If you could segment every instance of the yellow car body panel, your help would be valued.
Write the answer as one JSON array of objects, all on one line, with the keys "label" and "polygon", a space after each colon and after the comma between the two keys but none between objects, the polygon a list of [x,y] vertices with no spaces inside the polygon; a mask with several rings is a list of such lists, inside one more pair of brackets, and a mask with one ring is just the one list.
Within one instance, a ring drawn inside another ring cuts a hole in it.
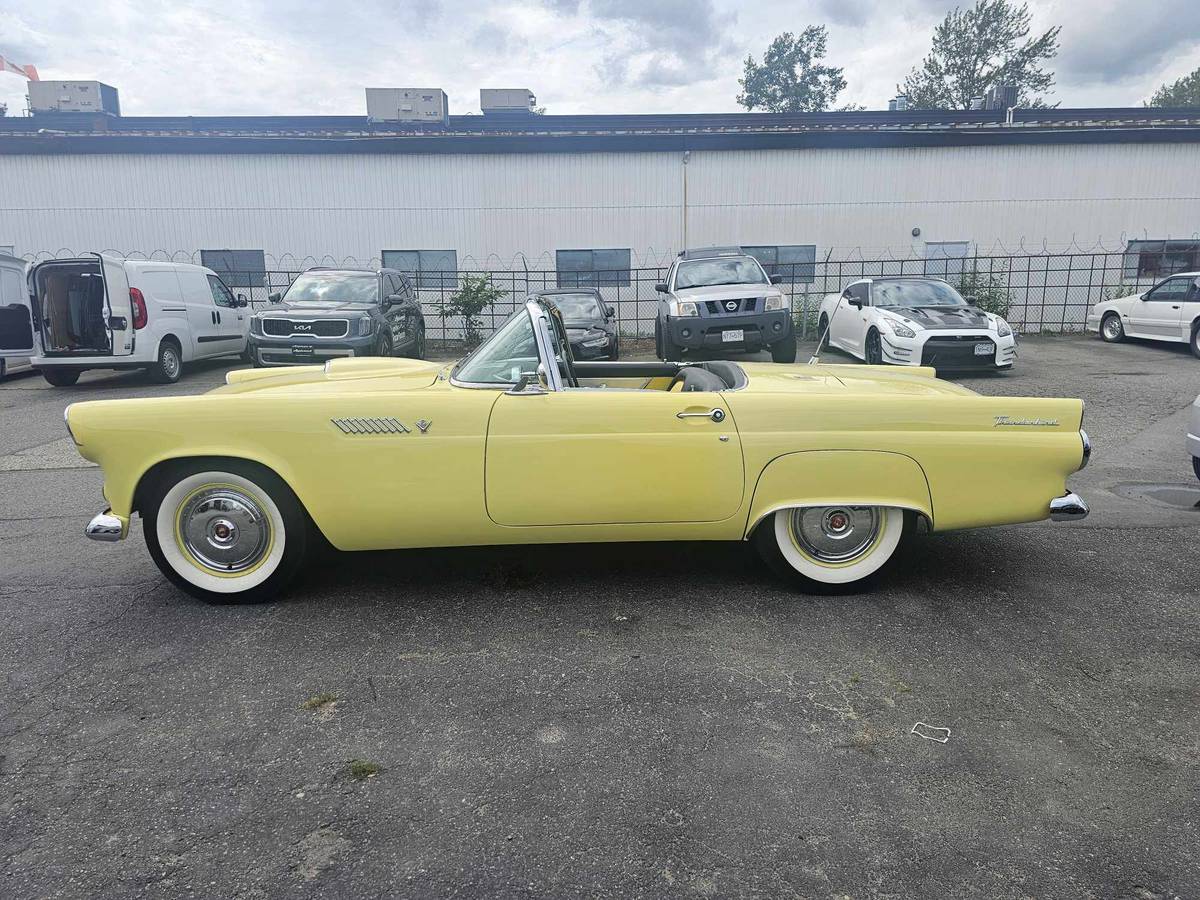
[{"label": "yellow car body panel", "polygon": [[[935,530],[1044,519],[1051,498],[1064,494],[1066,477],[1082,465],[1081,400],[985,397],[932,377],[932,370],[855,366],[746,364],[747,386],[722,392],[667,392],[661,379],[614,378],[609,386],[526,396],[453,385],[446,366],[409,360],[349,359],[327,365],[231,372],[226,386],[203,395],[76,403],[68,410],[68,422],[81,453],[101,466],[111,512],[127,525],[142,478],[159,462],[197,457],[243,458],[270,468],[288,484],[331,544],[345,550],[538,542],[739,539],[767,512],[782,505],[846,502],[902,506],[925,514]],[[714,411],[721,410],[721,420],[686,414]]]}]

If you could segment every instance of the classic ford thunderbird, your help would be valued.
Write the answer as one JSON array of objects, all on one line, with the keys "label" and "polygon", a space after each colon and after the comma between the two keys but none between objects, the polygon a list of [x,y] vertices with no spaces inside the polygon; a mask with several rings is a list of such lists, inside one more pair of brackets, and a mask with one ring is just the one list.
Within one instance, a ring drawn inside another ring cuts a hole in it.
[{"label": "classic ford thunderbird", "polygon": [[843,590],[876,574],[920,521],[933,531],[1085,516],[1088,508],[1064,483],[1091,454],[1079,399],[986,397],[935,378],[933,369],[832,365],[574,361],[558,311],[544,298],[531,298],[471,355],[454,365],[395,359],[338,359],[322,365],[232,371],[225,385],[204,395],[76,403],[65,414],[79,453],[102,466],[109,509],[94,518],[85,531],[94,540],[120,541],[138,512],[151,556],[169,580],[190,594],[215,602],[260,600],[278,594],[296,574],[310,545],[323,538],[341,551],[519,543],[753,539],[769,565],[807,590]]}]

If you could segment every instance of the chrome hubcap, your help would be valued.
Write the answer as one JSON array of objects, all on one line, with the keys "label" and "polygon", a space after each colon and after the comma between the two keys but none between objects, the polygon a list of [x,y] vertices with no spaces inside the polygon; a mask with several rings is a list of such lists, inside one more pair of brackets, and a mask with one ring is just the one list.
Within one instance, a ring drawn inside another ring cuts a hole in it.
[{"label": "chrome hubcap", "polygon": [[876,507],[815,507],[794,509],[790,515],[791,532],[798,547],[808,555],[823,562],[842,563],[851,561],[865,554],[875,542],[883,522],[881,511]]},{"label": "chrome hubcap", "polygon": [[223,573],[234,573],[246,570],[260,562],[270,546],[271,528],[267,516],[254,499],[235,488],[215,487],[203,490],[191,497],[180,512],[180,537],[188,553],[204,567]]},{"label": "chrome hubcap", "polygon": [[1106,336],[1113,338],[1117,337],[1119,330],[1119,322],[1114,318],[1110,317],[1104,324],[1105,332]]}]

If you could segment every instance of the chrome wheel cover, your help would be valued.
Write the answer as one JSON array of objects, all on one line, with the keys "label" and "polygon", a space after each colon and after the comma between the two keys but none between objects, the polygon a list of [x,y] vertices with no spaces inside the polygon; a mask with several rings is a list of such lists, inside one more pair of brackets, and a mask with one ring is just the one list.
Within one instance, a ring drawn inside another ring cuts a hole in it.
[{"label": "chrome wheel cover", "polygon": [[162,358],[162,366],[164,371],[169,377],[174,378],[178,372],[180,367],[180,360],[173,348],[169,347],[163,349]]},{"label": "chrome wheel cover", "polygon": [[864,556],[874,546],[886,517],[878,507],[837,507],[797,508],[790,511],[790,530],[797,548],[815,560],[829,564],[845,564]]},{"label": "chrome wheel cover", "polygon": [[1120,334],[1120,322],[1116,316],[1111,315],[1104,320],[1103,327],[1105,336],[1111,339],[1117,338]]},{"label": "chrome wheel cover", "polygon": [[215,486],[202,489],[188,497],[179,511],[177,522],[179,541],[188,554],[202,567],[224,574],[244,572],[260,563],[271,547],[271,524],[265,512],[254,498],[234,487]]}]

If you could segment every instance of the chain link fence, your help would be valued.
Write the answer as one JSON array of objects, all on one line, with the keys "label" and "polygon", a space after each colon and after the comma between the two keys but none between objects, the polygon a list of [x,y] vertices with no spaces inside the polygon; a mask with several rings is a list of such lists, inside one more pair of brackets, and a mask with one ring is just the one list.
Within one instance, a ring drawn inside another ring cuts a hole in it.
[{"label": "chain link fence", "polygon": [[[903,276],[943,277],[986,310],[1002,315],[1021,333],[1065,333],[1082,331],[1088,310],[1098,301],[1143,291],[1169,273],[1126,252],[1085,253],[966,257],[962,258],[846,260],[772,266],[772,273],[782,276],[782,288],[789,293],[800,339],[814,337],[820,303],[827,294],[837,293],[855,279]],[[551,270],[513,270],[447,271],[413,273],[426,318],[427,336],[433,346],[448,348],[461,344],[466,327],[461,317],[449,314],[454,295],[467,277],[484,278],[504,295],[480,314],[482,334],[491,333],[532,292],[563,287],[595,286],[614,309],[621,336],[634,340],[653,338],[660,297],[654,287],[666,278],[666,266],[605,272],[558,272]],[[272,294],[283,294],[301,270],[226,271],[221,275],[235,292],[245,294],[255,309],[269,308]]]}]

